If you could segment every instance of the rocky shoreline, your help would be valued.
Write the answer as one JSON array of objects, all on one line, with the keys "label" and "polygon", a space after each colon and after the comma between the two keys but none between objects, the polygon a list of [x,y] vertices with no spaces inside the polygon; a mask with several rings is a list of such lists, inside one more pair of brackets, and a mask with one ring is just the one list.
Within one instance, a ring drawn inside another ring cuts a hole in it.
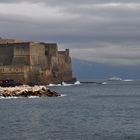
[{"label": "rocky shoreline", "polygon": [[31,86],[33,87],[24,85],[23,86],[9,87],[0,87],[0,97],[28,97],[32,96],[45,97],[57,97],[62,95],[54,91],[52,91],[45,86]]}]

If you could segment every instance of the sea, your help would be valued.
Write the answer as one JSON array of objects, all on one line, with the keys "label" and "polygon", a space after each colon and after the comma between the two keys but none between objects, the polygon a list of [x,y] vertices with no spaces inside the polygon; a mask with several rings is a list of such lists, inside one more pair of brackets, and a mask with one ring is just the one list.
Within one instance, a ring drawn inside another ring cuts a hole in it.
[{"label": "sea", "polygon": [[71,85],[50,85],[49,88],[62,94],[61,97],[38,97],[26,98],[0,98],[0,140],[140,140],[140,81],[130,80],[126,80],[122,81],[104,81],[101,83],[79,84]]}]

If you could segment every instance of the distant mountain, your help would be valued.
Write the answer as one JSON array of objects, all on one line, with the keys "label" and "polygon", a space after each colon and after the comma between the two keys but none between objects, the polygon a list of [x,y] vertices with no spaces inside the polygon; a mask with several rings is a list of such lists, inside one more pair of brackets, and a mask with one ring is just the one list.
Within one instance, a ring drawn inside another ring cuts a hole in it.
[{"label": "distant mountain", "polygon": [[99,64],[92,62],[85,61],[73,58],[72,61],[73,75],[78,78],[76,79],[83,80],[95,80],[108,79],[113,76],[121,77],[123,79],[140,79],[140,66],[116,66],[101,64]]}]

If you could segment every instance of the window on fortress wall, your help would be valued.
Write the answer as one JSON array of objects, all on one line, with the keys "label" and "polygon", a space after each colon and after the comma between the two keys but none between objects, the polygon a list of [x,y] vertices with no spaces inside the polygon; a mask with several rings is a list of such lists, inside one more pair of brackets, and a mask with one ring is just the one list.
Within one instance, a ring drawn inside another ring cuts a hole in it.
[{"label": "window on fortress wall", "polygon": [[45,55],[47,56],[48,55],[48,51],[46,49],[45,51]]}]

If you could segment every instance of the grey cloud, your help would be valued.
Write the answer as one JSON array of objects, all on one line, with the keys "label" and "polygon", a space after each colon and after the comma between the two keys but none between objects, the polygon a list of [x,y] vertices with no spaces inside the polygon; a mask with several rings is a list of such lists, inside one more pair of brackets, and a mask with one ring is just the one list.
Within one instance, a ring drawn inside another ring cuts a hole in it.
[{"label": "grey cloud", "polygon": [[[11,14],[10,11],[5,14],[0,12],[0,26],[1,36],[29,40],[53,41],[60,43],[61,48],[65,48],[70,47],[72,56],[77,58],[95,62],[99,63],[103,63],[120,65],[140,65],[140,56],[139,58],[140,50],[140,29],[139,31],[140,19],[140,4],[138,0],[134,0],[133,3],[136,7],[132,8],[127,5],[122,4],[133,2],[129,0],[120,0],[116,1],[110,0],[104,0],[100,1],[94,0],[86,0],[66,1],[50,0],[46,2],[42,0],[29,0],[26,2],[35,3],[39,2],[45,5],[39,5],[48,8],[53,8],[49,6],[53,6],[58,9],[59,14],[57,17],[57,13],[54,13],[54,17],[47,16],[44,12],[39,15],[44,14],[44,17],[39,17],[34,15],[34,13],[30,14],[30,16],[26,15],[15,14]],[[114,2],[118,3],[121,2],[121,4],[117,7],[97,5],[100,4],[112,3]],[[0,1],[0,3],[11,3],[22,2],[26,0],[3,0],[5,1]]]},{"label": "grey cloud", "polygon": [[72,1],[66,0],[60,0],[62,1],[58,0],[45,0],[47,1],[41,0],[0,0],[0,3],[12,3],[27,2],[36,3],[36,2],[47,4],[54,6],[61,5],[74,5],[79,4],[77,5],[82,4],[88,4],[86,3],[91,4],[106,3],[113,3],[117,2],[117,3],[121,2],[126,3],[131,3],[129,2],[133,3],[131,2],[135,3],[139,3],[139,0],[132,0],[134,1],[130,0],[122,0],[124,1],[120,0],[85,0],[87,1],[83,0],[70,0]]},{"label": "grey cloud", "polygon": [[111,43],[109,47],[109,45],[105,47],[100,47],[99,49],[99,47],[91,49],[82,49],[84,50],[73,49],[73,55],[76,55],[79,51],[79,59],[82,59],[84,55],[84,59],[85,57],[87,61],[91,61],[101,63],[105,63],[113,65],[126,65],[124,66],[131,65],[140,65],[140,56],[139,54],[140,50],[139,46],[131,48],[133,47],[131,46],[124,47],[120,46],[112,46],[112,44]]}]

